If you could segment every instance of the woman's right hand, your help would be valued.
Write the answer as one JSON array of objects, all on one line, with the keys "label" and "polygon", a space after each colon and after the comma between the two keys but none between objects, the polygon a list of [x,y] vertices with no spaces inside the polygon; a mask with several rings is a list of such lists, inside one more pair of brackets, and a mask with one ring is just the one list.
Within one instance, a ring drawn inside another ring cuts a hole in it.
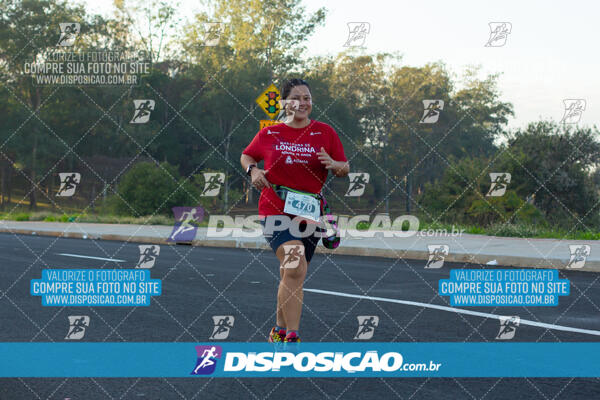
[{"label": "woman's right hand", "polygon": [[264,170],[257,168],[259,167],[254,167],[251,171],[251,181],[254,186],[259,190],[261,190],[266,187],[270,187],[271,185],[269,181],[267,180],[266,175],[268,172],[268,170]]}]

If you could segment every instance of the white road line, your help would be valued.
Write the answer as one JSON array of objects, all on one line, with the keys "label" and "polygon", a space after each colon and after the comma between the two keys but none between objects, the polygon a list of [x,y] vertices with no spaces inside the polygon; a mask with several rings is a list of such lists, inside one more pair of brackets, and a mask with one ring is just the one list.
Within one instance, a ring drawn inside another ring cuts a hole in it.
[{"label": "white road line", "polygon": [[85,258],[99,260],[108,261],[121,262],[125,262],[126,260],[115,259],[109,258],[96,257],[92,256],[81,255],[66,253],[55,253],[59,255],[66,256],[80,258]]},{"label": "white road line", "polygon": [[[387,298],[360,295],[316,289],[306,289],[305,287],[304,291],[329,295],[378,301],[417,306],[470,315],[495,319],[500,319],[501,315],[474,311],[451,307],[425,303]],[[524,319],[520,319],[520,324],[533,326],[556,330],[573,332],[600,336],[600,331],[584,329],[538,322]]]}]

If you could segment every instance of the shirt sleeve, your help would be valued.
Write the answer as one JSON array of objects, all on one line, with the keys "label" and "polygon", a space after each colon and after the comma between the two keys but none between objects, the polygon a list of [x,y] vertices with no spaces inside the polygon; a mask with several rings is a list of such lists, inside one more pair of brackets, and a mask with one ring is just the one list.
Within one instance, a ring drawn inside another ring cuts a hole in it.
[{"label": "shirt sleeve", "polygon": [[250,156],[258,162],[264,159],[263,151],[263,147],[260,142],[260,138],[261,130],[255,136],[249,145],[244,149],[242,153]]},{"label": "shirt sleeve", "polygon": [[337,133],[334,129],[330,127],[331,131],[331,138],[329,155],[336,161],[342,161],[344,162],[348,160],[345,155],[343,146]]}]

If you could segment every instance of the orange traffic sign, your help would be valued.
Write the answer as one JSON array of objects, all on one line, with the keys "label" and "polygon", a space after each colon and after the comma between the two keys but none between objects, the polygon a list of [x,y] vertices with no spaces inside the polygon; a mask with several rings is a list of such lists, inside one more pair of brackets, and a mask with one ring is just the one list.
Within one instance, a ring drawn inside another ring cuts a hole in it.
[{"label": "orange traffic sign", "polygon": [[258,129],[263,129],[263,128],[281,123],[281,121],[277,120],[260,120],[260,128]]}]

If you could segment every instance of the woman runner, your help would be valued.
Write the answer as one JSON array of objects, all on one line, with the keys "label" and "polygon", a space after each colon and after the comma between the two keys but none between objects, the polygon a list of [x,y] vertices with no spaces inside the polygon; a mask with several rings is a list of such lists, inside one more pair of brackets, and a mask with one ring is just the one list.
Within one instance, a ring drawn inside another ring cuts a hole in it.
[{"label": "woman runner", "polygon": [[[241,164],[256,188],[261,191],[259,203],[259,215],[264,228],[275,226],[287,216],[289,221],[295,217],[304,221],[300,224],[301,232],[320,215],[320,193],[329,171],[340,178],[348,175],[349,167],[340,139],[334,129],[326,123],[308,119],[313,106],[309,84],[301,79],[291,79],[284,83],[281,92],[281,100],[288,100],[284,106],[289,117],[282,123],[261,129],[242,153]],[[303,285],[308,266],[320,237],[314,233],[309,236],[298,234],[298,229],[291,229],[289,223],[271,231],[264,229],[265,236],[280,262],[280,282],[277,295],[276,324],[270,331],[268,342],[299,342],[299,327],[303,301]],[[295,208],[299,204],[309,205],[301,211]],[[264,159],[264,169],[258,168],[257,163]],[[315,203],[319,209],[315,211]]]}]

